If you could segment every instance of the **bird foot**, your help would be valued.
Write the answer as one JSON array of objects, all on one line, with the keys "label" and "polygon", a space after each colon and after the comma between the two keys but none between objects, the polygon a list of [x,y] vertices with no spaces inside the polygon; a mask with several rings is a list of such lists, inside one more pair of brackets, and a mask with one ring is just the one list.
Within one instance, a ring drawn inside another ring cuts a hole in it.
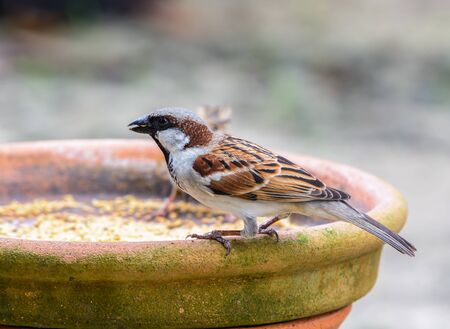
[{"label": "bird foot", "polygon": [[267,235],[276,239],[276,242],[279,242],[279,236],[277,232],[277,231],[272,228],[269,228],[259,227],[258,232],[258,234],[262,234]]},{"label": "bird foot", "polygon": [[163,203],[161,207],[149,215],[142,218],[145,221],[150,221],[154,219],[159,216],[163,217],[167,217],[170,211],[170,207],[175,200],[178,192],[178,188],[174,185],[170,194]]},{"label": "bird foot", "polygon": [[165,203],[162,207],[151,213],[142,217],[141,219],[144,221],[151,221],[157,217],[167,217],[169,213],[169,209],[170,203],[166,204]]},{"label": "bird foot", "polygon": [[209,240],[213,240],[218,242],[222,244],[222,245],[226,250],[226,256],[230,255],[231,249],[231,242],[223,237],[222,232],[218,231],[212,231],[205,234],[189,234],[186,238],[202,239]]}]

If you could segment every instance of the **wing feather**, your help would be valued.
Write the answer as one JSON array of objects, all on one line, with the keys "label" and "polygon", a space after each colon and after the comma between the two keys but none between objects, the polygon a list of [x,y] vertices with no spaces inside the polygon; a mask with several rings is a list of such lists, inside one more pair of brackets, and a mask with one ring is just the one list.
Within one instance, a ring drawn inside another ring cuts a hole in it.
[{"label": "wing feather", "polygon": [[207,154],[198,157],[194,163],[194,168],[202,177],[209,178],[209,188],[216,194],[228,195],[249,200],[256,200],[278,202],[300,202],[316,200],[348,200],[350,195],[337,189],[328,187],[317,178],[296,164],[281,156],[276,155],[270,151],[250,142],[226,135],[223,140]]}]

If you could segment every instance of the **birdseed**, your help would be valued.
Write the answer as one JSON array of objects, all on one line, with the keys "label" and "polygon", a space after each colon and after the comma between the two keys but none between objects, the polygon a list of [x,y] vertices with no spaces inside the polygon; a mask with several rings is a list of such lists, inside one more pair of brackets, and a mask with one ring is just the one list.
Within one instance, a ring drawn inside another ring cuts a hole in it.
[{"label": "birdseed", "polygon": [[[38,240],[67,241],[136,241],[184,239],[189,233],[205,233],[215,229],[230,230],[242,229],[243,225],[242,220],[191,202],[179,201],[170,204],[167,216],[157,216],[151,219],[151,214],[161,207],[164,200],[158,199],[145,199],[130,195],[126,196],[100,199],[95,198],[75,197],[70,194],[57,199],[37,199],[24,202],[14,201],[0,206],[0,236],[14,238]],[[277,223],[279,228],[286,229],[293,225],[288,219]]]}]

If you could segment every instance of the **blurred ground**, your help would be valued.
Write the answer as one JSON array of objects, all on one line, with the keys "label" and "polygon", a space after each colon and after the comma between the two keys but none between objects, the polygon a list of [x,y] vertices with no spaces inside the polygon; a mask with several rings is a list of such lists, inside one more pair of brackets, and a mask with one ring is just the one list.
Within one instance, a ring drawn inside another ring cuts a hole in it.
[{"label": "blurred ground", "polygon": [[203,104],[225,104],[235,108],[232,132],[273,148],[305,153],[347,163],[373,173],[391,182],[403,192],[410,204],[410,218],[402,234],[415,244],[419,251],[415,259],[403,257],[387,247],[384,253],[378,283],[370,294],[356,304],[343,328],[445,328],[450,321],[450,223],[447,218],[450,208],[447,195],[450,190],[450,18],[450,4],[446,1],[343,1],[338,3],[290,2],[266,2],[253,0],[243,3],[236,1],[217,3],[170,1],[147,7],[131,17],[101,17],[85,21],[39,24],[29,15],[19,20],[5,18],[0,26],[0,142],[43,139],[84,138],[135,138],[125,127],[129,121],[153,109],[167,105],[194,108]]}]

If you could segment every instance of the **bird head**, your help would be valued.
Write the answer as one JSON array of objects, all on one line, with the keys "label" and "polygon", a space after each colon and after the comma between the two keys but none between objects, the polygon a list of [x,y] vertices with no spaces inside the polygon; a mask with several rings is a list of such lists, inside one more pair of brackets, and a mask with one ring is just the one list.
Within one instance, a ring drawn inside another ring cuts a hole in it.
[{"label": "bird head", "polygon": [[155,111],[146,116],[141,117],[129,124],[129,129],[135,132],[150,135],[157,143],[160,148],[165,152],[173,152],[182,150],[193,147],[200,147],[208,145],[211,141],[214,134],[203,120],[196,114],[186,109],[178,108],[164,108]]}]

